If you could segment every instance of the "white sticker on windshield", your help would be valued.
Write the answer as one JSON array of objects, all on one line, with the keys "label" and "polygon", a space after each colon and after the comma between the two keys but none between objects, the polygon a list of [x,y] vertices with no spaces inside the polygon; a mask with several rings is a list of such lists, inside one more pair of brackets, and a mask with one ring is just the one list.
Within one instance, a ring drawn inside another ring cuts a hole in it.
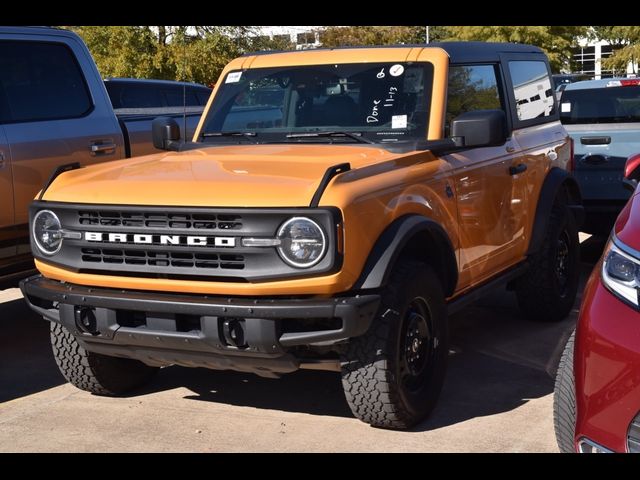
[{"label": "white sticker on windshield", "polygon": [[242,74],[241,70],[237,72],[232,72],[228,74],[225,83],[238,83],[240,79]]},{"label": "white sticker on windshield", "polygon": [[404,68],[401,64],[397,64],[392,66],[389,70],[390,75],[394,76],[395,77],[402,75],[404,72]]},{"label": "white sticker on windshield", "polygon": [[563,102],[562,104],[561,102],[561,112],[564,113],[570,113],[571,111],[571,103],[567,102]]},{"label": "white sticker on windshield", "polygon": [[406,128],[407,126],[407,115],[395,115],[393,116],[392,117],[392,129],[397,129]]}]

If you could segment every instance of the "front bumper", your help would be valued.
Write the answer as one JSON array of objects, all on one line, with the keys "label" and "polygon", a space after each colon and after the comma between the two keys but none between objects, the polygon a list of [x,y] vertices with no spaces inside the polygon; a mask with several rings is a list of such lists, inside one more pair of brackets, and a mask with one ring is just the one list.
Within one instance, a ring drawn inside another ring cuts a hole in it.
[{"label": "front bumper", "polygon": [[607,290],[600,280],[601,263],[597,263],[585,291],[577,328],[574,364],[577,409],[576,440],[588,439],[608,449],[619,452],[638,451],[637,437],[640,432],[637,425],[640,408],[640,312],[624,303]]},{"label": "front bumper", "polygon": [[20,287],[29,306],[47,320],[63,324],[87,350],[108,355],[137,359],[151,365],[179,365],[248,371],[264,375],[286,373],[304,367],[305,359],[294,352],[301,347],[327,347],[363,334],[367,331],[377,311],[380,299],[378,295],[360,295],[322,299],[268,299],[226,298],[198,295],[184,295],[85,287],[56,281],[37,275],[21,281]]}]

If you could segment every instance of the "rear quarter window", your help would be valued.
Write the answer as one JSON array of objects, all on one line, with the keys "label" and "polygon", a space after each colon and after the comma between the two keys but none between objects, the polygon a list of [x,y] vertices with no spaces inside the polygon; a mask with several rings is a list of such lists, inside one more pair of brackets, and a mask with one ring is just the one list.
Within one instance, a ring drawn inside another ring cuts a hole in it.
[{"label": "rear quarter window", "polygon": [[552,91],[551,80],[548,73],[547,65],[541,61],[534,61],[525,60],[521,61],[508,61],[510,74],[512,81],[518,119],[522,121],[553,116],[555,113],[555,100]]}]

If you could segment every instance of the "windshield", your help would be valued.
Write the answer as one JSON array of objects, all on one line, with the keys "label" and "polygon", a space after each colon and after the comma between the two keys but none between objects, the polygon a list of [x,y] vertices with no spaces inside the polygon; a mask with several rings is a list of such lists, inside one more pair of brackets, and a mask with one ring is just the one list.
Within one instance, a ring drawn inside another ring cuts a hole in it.
[{"label": "windshield", "polygon": [[563,124],[623,123],[640,121],[640,86],[623,86],[621,87],[611,87],[595,89],[581,89],[575,90],[565,89],[560,100],[560,117]]},{"label": "windshield", "polygon": [[[206,142],[247,141],[258,143],[303,142],[355,142],[360,136],[364,141],[385,142],[426,139],[433,75],[433,65],[429,63],[362,63],[266,68],[229,72],[222,81],[206,120],[201,137]],[[350,135],[331,135],[342,132]]]}]

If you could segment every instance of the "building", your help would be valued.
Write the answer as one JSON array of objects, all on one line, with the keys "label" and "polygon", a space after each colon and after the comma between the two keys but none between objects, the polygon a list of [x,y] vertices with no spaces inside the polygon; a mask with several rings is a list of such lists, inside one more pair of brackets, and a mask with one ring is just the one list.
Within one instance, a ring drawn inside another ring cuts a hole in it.
[{"label": "building", "polygon": [[261,35],[264,35],[274,39],[284,39],[288,40],[295,45],[297,50],[321,47],[320,36],[320,31],[322,27],[318,26],[262,26],[258,28]]},{"label": "building", "polygon": [[574,64],[573,73],[582,73],[590,76],[596,79],[606,78],[616,76],[634,76],[638,66],[628,63],[626,71],[618,71],[606,70],[602,68],[601,61],[606,58],[612,55],[614,51],[620,47],[611,45],[604,41],[590,42],[583,38],[579,43],[580,46],[575,49],[573,55]]}]

